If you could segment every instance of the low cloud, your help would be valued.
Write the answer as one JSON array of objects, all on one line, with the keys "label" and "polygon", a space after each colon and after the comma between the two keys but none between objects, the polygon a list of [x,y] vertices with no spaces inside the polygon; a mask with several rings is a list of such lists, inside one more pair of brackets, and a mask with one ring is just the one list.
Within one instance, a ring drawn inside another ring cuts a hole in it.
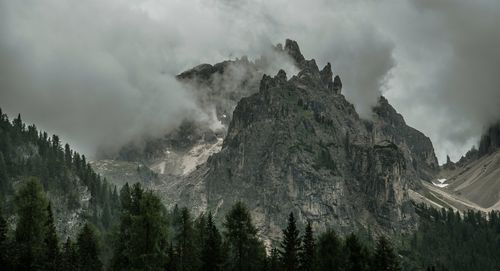
[{"label": "low cloud", "polygon": [[68,0],[24,1],[0,0],[0,106],[12,115],[21,112],[28,121],[35,122],[44,129],[60,134],[84,152],[91,154],[98,149],[115,149],[142,136],[156,136],[175,128],[184,119],[211,119],[214,113],[199,104],[200,97],[174,80],[176,74],[201,63],[213,63],[246,55],[254,59],[265,53],[269,46],[289,38],[297,40],[306,58],[315,58],[320,66],[332,62],[334,73],[340,75],[344,84],[343,92],[362,116],[369,118],[372,107],[383,93],[410,124],[430,136],[441,160],[449,153],[456,159],[477,140],[484,127],[499,119],[499,62],[500,34],[496,29],[500,22],[500,4],[493,1],[403,1],[389,0],[379,1],[315,0],[309,1],[261,0],[249,1],[195,0],[173,1],[147,0],[102,0],[72,1]]}]

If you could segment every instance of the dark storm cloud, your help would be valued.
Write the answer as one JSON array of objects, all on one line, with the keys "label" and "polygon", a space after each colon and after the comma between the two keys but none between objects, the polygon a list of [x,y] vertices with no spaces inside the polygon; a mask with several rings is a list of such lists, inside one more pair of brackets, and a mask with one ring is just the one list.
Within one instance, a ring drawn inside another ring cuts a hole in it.
[{"label": "dark storm cloud", "polygon": [[399,110],[410,123],[423,131],[432,138],[440,159],[443,163],[448,152],[456,160],[478,140],[481,134],[487,126],[500,119],[500,78],[497,74],[500,70],[500,32],[497,28],[500,24],[500,1],[432,1],[413,1],[398,11],[404,11],[403,24],[393,31],[395,41],[399,47],[395,52],[398,68],[394,70],[392,82],[388,95]]},{"label": "dark storm cloud", "polygon": [[484,127],[499,117],[499,60],[500,36],[495,28],[499,25],[500,9],[496,1],[360,1],[329,1],[323,0],[301,1],[249,1],[194,0],[174,1],[146,0],[103,0],[72,1],[68,0],[24,1],[0,0],[0,106],[12,114],[20,112],[44,128],[61,134],[89,154],[99,148],[116,148],[127,142],[146,135],[159,135],[175,127],[185,118],[210,121],[214,115],[198,104],[197,99],[173,79],[173,75],[200,63],[211,63],[243,55],[258,57],[272,43],[283,42],[285,38],[297,39],[306,58],[315,58],[321,66],[331,61],[335,73],[340,75],[344,84],[343,92],[364,118],[369,118],[371,109],[382,92],[405,117],[409,123],[431,137],[441,159],[447,152],[457,157],[474,143]]}]

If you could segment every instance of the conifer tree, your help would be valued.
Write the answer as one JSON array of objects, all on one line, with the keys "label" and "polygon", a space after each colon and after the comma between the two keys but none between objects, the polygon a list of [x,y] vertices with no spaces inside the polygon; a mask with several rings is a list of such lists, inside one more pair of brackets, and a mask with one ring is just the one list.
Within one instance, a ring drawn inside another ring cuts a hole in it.
[{"label": "conifer tree", "polygon": [[243,271],[261,270],[265,257],[265,250],[263,244],[257,239],[257,230],[253,224],[250,214],[244,205],[240,202],[237,202],[226,215],[224,224],[225,230],[224,234],[227,244],[228,252],[229,252],[226,265],[228,270]]},{"label": "conifer tree", "polygon": [[78,256],[76,247],[69,237],[68,237],[63,247],[62,254],[61,252],[60,270],[64,271],[65,270],[77,270],[78,268]]},{"label": "conifer tree", "polygon": [[86,223],[79,234],[77,240],[78,269],[80,271],[97,271],[102,270],[102,263],[99,258],[100,248],[99,250],[98,240],[94,228],[90,224]]},{"label": "conifer tree", "polygon": [[[114,248],[112,262],[112,270],[134,270],[141,269],[157,270],[161,268],[166,264],[167,259],[167,221],[165,211],[159,199],[151,192],[143,190],[139,184],[134,184],[129,198],[122,195],[122,201],[129,203],[123,204],[118,235]],[[122,191],[127,191],[128,188],[123,187]]]},{"label": "conifer tree", "polygon": [[299,232],[296,226],[296,222],[293,213],[290,213],[289,215],[287,228],[283,230],[283,240],[281,243],[281,256],[283,264],[284,271],[295,271],[299,269],[299,260],[298,256],[300,247],[300,241]]},{"label": "conifer tree", "polygon": [[274,248],[271,251],[269,259],[267,265],[267,269],[270,271],[281,271],[283,270],[282,266],[282,262],[280,256],[280,252],[278,249]]},{"label": "conifer tree", "polygon": [[300,269],[303,271],[314,271],[316,266],[316,252],[315,254],[316,247],[312,227],[310,220],[306,226],[304,236],[302,242],[302,246],[300,254]]},{"label": "conifer tree", "polygon": [[210,212],[207,217],[206,226],[205,236],[201,253],[201,270],[210,271],[218,271],[222,270],[223,258],[222,245],[221,236],[213,220],[212,214]]},{"label": "conifer tree", "polygon": [[345,239],[344,252],[343,254],[346,261],[345,267],[345,271],[369,271],[369,257],[367,252],[363,246],[360,243],[356,235],[351,234]]},{"label": "conifer tree", "polygon": [[193,222],[190,214],[188,208],[182,208],[180,218],[180,227],[175,239],[177,242],[176,249],[178,260],[178,270],[183,271],[192,271],[197,269],[199,264],[195,256],[196,255],[194,243],[194,235]]},{"label": "conifer tree", "polygon": [[47,201],[40,182],[35,178],[29,178],[16,196],[15,200],[18,218],[18,221],[15,232],[15,239],[17,250],[17,268],[21,270],[39,270],[43,269],[43,265],[46,247],[45,242],[47,229],[45,223],[48,219],[47,208]]},{"label": "conifer tree", "polygon": [[318,241],[317,249],[318,269],[320,271],[333,271],[342,270],[341,245],[341,243],[335,232],[330,229],[324,233],[319,236]]},{"label": "conifer tree", "polygon": [[8,178],[7,169],[8,171],[5,161],[3,153],[0,150],[0,201],[4,196],[8,194],[12,191],[11,185]]},{"label": "conifer tree", "polygon": [[46,249],[44,263],[45,261],[45,270],[58,270],[58,262],[60,257],[60,253],[58,243],[58,239],[54,222],[53,214],[50,201],[47,207],[47,211],[48,217],[47,215],[46,230],[45,243]]},{"label": "conifer tree", "polygon": [[7,240],[7,233],[8,229],[7,227],[7,223],[4,217],[3,218],[3,214],[1,206],[0,207],[0,266],[2,266],[6,268],[9,266],[8,262],[7,251],[8,253]]},{"label": "conifer tree", "polygon": [[382,235],[377,241],[373,259],[372,268],[373,271],[383,270],[386,271],[397,271],[401,270],[399,264],[397,257],[389,241]]}]

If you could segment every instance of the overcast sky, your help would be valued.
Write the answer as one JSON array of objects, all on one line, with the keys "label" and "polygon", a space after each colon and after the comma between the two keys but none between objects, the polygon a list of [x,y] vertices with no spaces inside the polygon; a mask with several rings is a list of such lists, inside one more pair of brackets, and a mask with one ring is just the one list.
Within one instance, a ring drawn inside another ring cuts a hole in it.
[{"label": "overcast sky", "polygon": [[341,76],[345,94],[363,116],[369,116],[370,109],[382,92],[410,124],[431,137],[439,159],[442,163],[447,153],[455,160],[475,143],[486,126],[500,119],[500,1],[488,0],[422,0],[342,1],[322,0],[297,1],[289,0],[88,0],[84,1],[60,0],[0,0],[0,107],[10,114],[22,113],[25,119],[51,132],[55,132],[90,156],[99,148],[113,148],[144,135],[159,135],[175,127],[185,118],[211,118],[199,109],[190,93],[173,79],[173,75],[200,63],[213,63],[243,55],[258,56],[270,44],[275,44],[289,38],[297,40],[306,58],[314,58],[321,65],[331,62],[335,73]]}]

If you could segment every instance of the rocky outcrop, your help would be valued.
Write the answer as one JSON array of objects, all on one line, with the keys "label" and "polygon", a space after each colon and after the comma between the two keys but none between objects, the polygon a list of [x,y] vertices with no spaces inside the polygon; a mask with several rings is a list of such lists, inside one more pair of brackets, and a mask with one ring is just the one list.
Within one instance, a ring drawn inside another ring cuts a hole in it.
[{"label": "rocky outcrop", "polygon": [[301,224],[311,220],[317,229],[332,227],[341,232],[346,233],[363,228],[378,232],[408,231],[415,226],[416,216],[408,195],[409,188],[418,189],[421,179],[429,178],[439,169],[431,141],[420,132],[406,125],[402,116],[395,111],[385,98],[381,97],[379,104],[374,110],[375,115],[372,121],[360,119],[353,106],[340,92],[342,85],[338,76],[332,81],[333,72],[329,63],[320,72],[315,61],[304,59],[296,42],[287,39],[284,49],[296,62],[302,71],[288,79],[283,70],[273,77],[265,75],[261,79],[258,92],[240,100],[235,110],[220,152],[210,157],[207,162],[181,182],[170,187],[172,198],[165,201],[172,203],[178,200],[187,205],[203,210],[209,209],[216,214],[222,214],[238,201],[243,201],[250,209],[263,235],[272,240],[278,238],[288,213],[293,211]]},{"label": "rocky outcrop", "polygon": [[478,155],[481,156],[492,153],[499,149],[500,149],[500,123],[496,123],[498,124],[493,125],[488,128],[486,132],[481,138],[479,146],[479,151]]}]

